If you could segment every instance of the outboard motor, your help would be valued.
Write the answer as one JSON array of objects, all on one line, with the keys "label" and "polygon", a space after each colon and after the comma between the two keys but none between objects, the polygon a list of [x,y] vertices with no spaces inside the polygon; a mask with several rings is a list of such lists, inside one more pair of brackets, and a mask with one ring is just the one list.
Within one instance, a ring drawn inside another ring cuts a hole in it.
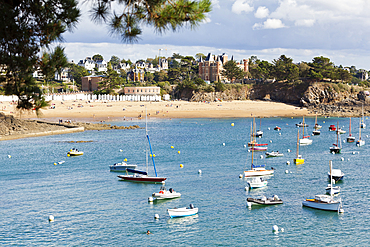
[{"label": "outboard motor", "polygon": [[194,208],[193,204],[191,204],[189,205],[190,209],[193,209]]},{"label": "outboard motor", "polygon": [[169,190],[170,193],[173,193],[173,189],[171,187]]}]

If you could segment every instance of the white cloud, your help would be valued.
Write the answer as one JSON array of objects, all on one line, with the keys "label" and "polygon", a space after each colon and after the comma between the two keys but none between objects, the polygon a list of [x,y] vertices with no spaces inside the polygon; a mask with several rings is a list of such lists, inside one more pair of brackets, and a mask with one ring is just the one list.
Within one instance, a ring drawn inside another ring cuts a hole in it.
[{"label": "white cloud", "polygon": [[263,23],[255,23],[253,27],[253,30],[262,29],[275,29],[284,28],[285,26],[281,20],[279,19],[268,19]]},{"label": "white cloud", "polygon": [[264,6],[262,6],[258,7],[258,8],[254,15],[256,18],[260,18],[260,19],[268,17],[269,13],[269,9],[268,8]]},{"label": "white cloud", "polygon": [[303,20],[298,20],[295,22],[295,26],[303,26],[310,27],[314,25],[315,21],[314,19],[301,19]]},{"label": "white cloud", "polygon": [[249,5],[247,1],[248,0],[236,0],[232,6],[232,12],[236,13],[237,14],[241,14],[243,11],[247,13],[251,12],[255,9]]},{"label": "white cloud", "polygon": [[213,9],[214,8],[216,8],[220,9],[219,0],[211,0],[212,4]]}]

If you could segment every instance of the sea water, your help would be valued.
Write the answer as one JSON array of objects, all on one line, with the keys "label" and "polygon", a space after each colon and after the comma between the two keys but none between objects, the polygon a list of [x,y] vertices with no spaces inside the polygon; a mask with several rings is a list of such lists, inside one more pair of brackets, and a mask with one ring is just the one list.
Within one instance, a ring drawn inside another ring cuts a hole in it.
[{"label": "sea water", "polygon": [[[268,151],[280,151],[284,157],[266,158],[263,152],[254,152],[254,164],[264,164],[275,169],[275,175],[268,179],[268,187],[246,191],[247,180],[238,176],[246,169],[250,169],[252,153],[245,147],[250,140],[251,118],[227,119],[148,119],[148,128],[158,176],[167,177],[166,184],[167,189],[172,188],[182,194],[181,198],[153,203],[147,201],[153,192],[158,192],[160,185],[135,183],[120,181],[117,177],[120,173],[110,172],[109,166],[126,158],[128,164],[138,164],[138,169],[146,170],[145,152],[147,143],[145,129],[90,131],[79,133],[13,140],[0,142],[0,214],[0,245],[33,246],[94,246],[98,245],[115,246],[303,246],[311,245],[328,246],[368,246],[370,238],[369,181],[370,161],[370,142],[368,129],[362,129],[362,137],[366,142],[366,146],[358,147],[353,143],[342,143],[348,135],[349,118],[319,118],[317,122],[323,126],[320,136],[311,136],[313,145],[300,147],[300,152],[306,162],[302,165],[294,165],[298,128],[294,125],[303,120],[298,118],[275,118],[261,119],[262,138],[256,139],[260,143],[268,143]],[[341,169],[346,175],[340,184],[344,213],[328,212],[302,207],[302,201],[317,194],[323,194],[327,185],[330,159],[334,169]],[[266,207],[254,206],[247,208],[246,197],[258,197],[278,195],[285,204]],[[198,216],[170,219],[167,208],[187,207],[190,203],[199,208]],[[342,154],[331,154],[329,149],[336,140],[336,133],[328,130],[329,124],[338,124],[348,132],[341,136]],[[136,124],[145,128],[145,120],[112,122],[113,124],[126,126]],[[76,148],[84,152],[83,156],[67,158],[67,151],[72,148]],[[358,119],[352,119],[352,134],[358,139],[359,132]],[[305,118],[309,125],[304,135],[312,133],[314,118]],[[274,233],[271,228],[275,225],[285,230]],[[149,163],[149,174],[154,175],[153,165]],[[55,220],[49,223],[48,216],[53,215]],[[69,141],[92,141],[81,143],[73,143]],[[281,127],[281,131],[272,130],[276,126]],[[256,119],[257,130],[261,122]],[[159,214],[159,219],[154,219],[155,214]],[[153,234],[147,235],[147,229]]]}]

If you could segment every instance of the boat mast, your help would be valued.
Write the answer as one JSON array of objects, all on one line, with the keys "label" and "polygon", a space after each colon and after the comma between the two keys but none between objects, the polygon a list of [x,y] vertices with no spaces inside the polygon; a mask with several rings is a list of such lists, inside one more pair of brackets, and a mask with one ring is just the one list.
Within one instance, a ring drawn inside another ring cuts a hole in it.
[{"label": "boat mast", "polygon": [[[350,116],[349,130],[349,135],[351,138],[351,118]],[[361,122],[360,124],[360,129],[361,127]]]},{"label": "boat mast", "polygon": [[360,122],[359,135],[359,140],[361,140],[361,120]]},{"label": "boat mast", "polygon": [[304,136],[305,124],[304,119],[304,115],[303,118],[303,140],[305,137]]},{"label": "boat mast", "polygon": [[155,165],[154,156],[153,154],[151,145],[150,140],[147,129],[147,110],[145,110],[146,118],[146,137],[147,137],[150,150],[150,153],[152,158],[152,162],[153,164],[156,177],[158,177],[157,174],[157,173]]},{"label": "boat mast", "polygon": [[332,176],[332,162],[330,159],[329,163],[330,167],[330,179],[331,183],[330,194],[332,200],[333,198],[333,191]]},{"label": "boat mast", "polygon": [[[254,146],[255,142],[254,144],[255,139],[253,136],[252,141],[252,149],[251,164],[251,170],[253,169],[253,165],[254,153]],[[253,132],[252,137],[254,133],[253,123],[251,124],[252,134]]]},{"label": "boat mast", "polygon": [[339,148],[338,138],[339,136],[339,122],[337,122],[337,147]]},{"label": "boat mast", "polygon": [[296,157],[298,160],[299,154],[299,129],[298,127],[297,141],[297,152]]}]

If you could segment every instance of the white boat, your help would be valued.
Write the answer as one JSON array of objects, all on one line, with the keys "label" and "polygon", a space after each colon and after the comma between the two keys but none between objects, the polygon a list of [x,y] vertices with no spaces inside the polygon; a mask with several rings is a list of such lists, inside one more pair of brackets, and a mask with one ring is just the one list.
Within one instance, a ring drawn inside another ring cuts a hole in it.
[{"label": "white boat", "polygon": [[329,170],[328,175],[328,179],[334,179],[334,181],[337,181],[335,182],[342,180],[345,174],[339,169],[331,169],[331,173]]},{"label": "white boat", "polygon": [[313,130],[312,134],[313,132],[313,135],[320,135],[321,133],[321,131],[319,130]]},{"label": "white boat", "polygon": [[198,213],[198,208],[195,208],[191,203],[189,207],[190,208],[182,207],[184,208],[179,208],[167,209],[168,213],[171,218],[179,217],[183,217],[190,216],[194,215]]},{"label": "white boat", "polygon": [[357,142],[356,141],[356,146],[361,146],[365,145],[365,140],[362,140],[361,137],[361,124],[360,122],[359,134],[359,138]]},{"label": "white boat", "polygon": [[345,134],[346,132],[346,131],[340,128],[338,128],[337,131],[338,134]]},{"label": "white boat", "polygon": [[267,152],[265,153],[266,157],[280,157],[284,156],[284,154],[279,152],[280,151],[273,151],[271,152]]},{"label": "white boat", "polygon": [[349,131],[349,136],[347,138],[347,142],[350,143],[355,142],[355,138],[356,137],[352,136],[351,131],[351,118],[350,116]]},{"label": "white boat", "polygon": [[332,184],[328,184],[328,186],[326,188],[326,193],[330,195],[331,194],[336,195],[334,194],[339,194],[340,192],[340,187],[338,186],[333,186]]},{"label": "white boat", "polygon": [[70,148],[70,152],[69,150],[67,154],[69,156],[79,156],[83,155],[83,152],[78,150],[79,149],[73,148],[71,150]]},{"label": "white boat", "polygon": [[116,163],[112,165],[109,166],[110,170],[111,171],[122,172],[126,172],[126,170],[127,168],[132,169],[136,169],[137,165],[129,165],[125,162],[120,162],[122,163]]},{"label": "white boat", "polygon": [[254,189],[259,188],[266,187],[268,182],[261,177],[256,177],[252,178],[247,182],[250,189]]},{"label": "white boat", "polygon": [[[331,211],[338,211],[338,213],[342,205],[341,198],[338,199],[333,197],[333,190],[331,190],[331,194],[329,195],[317,195],[313,198],[307,198],[304,202],[303,200],[302,205],[308,207],[316,209]],[[332,161],[330,161],[330,171],[332,166]],[[331,180],[331,188],[332,186],[332,178]]]},{"label": "white boat", "polygon": [[[336,132],[337,136],[337,141],[335,145],[334,143],[332,147],[330,147],[330,152],[334,154],[338,154],[341,153],[341,148],[342,150],[341,144],[339,132]],[[338,122],[337,125],[338,127]]]},{"label": "white boat", "polygon": [[249,202],[253,205],[272,205],[283,204],[283,201],[276,195],[275,195],[270,198],[265,197],[267,196],[262,196],[262,198],[246,198],[247,202]]},{"label": "white boat", "polygon": [[166,188],[164,182],[162,182],[162,185],[159,192],[156,192],[152,194],[152,196],[154,200],[169,199],[177,198],[181,197],[181,193],[177,192],[175,192],[171,187],[168,191]]},{"label": "white boat", "polygon": [[314,129],[317,131],[323,127],[317,123],[317,115],[316,113],[315,122]]},{"label": "white boat", "polygon": [[303,121],[302,126],[303,124],[302,128],[303,126],[302,135],[302,139],[299,139],[299,144],[300,146],[311,145],[313,141],[310,139],[308,138],[311,136],[304,136],[304,133],[306,125],[304,120],[304,116],[303,119]]}]

